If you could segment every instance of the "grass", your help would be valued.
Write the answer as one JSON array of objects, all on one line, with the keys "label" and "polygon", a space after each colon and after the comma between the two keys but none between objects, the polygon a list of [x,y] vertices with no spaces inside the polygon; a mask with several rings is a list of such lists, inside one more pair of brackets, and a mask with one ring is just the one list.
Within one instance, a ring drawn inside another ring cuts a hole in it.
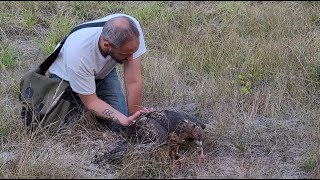
[{"label": "grass", "polygon": [[314,171],[317,166],[317,160],[315,155],[311,155],[302,165],[302,167],[305,171],[310,172]]},{"label": "grass", "polygon": [[64,16],[51,17],[53,18],[49,20],[50,24],[50,27],[51,31],[45,36],[47,36],[45,39],[41,37],[38,39],[40,48],[45,56],[47,57],[48,56],[52,53],[52,51],[56,46],[71,30],[75,25],[75,22],[69,19],[68,15],[62,15]]},{"label": "grass", "polygon": [[[234,2],[157,1],[134,2],[7,2],[0,2],[0,88],[1,97],[0,106],[1,163],[0,176],[6,178],[79,178],[83,177],[160,178],[297,178],[319,178],[318,152],[319,142],[319,85],[320,81],[319,54],[320,45],[319,16],[320,3],[316,2]],[[142,63],[144,80],[143,101],[145,106],[162,109],[169,108],[188,112],[207,124],[204,147],[207,158],[205,164],[196,164],[190,155],[184,162],[184,169],[175,174],[170,171],[170,163],[164,149],[145,151],[129,154],[125,162],[114,168],[106,167],[99,170],[92,167],[86,175],[80,170],[87,167],[94,148],[98,153],[111,147],[99,145],[99,141],[111,143],[111,139],[96,140],[85,133],[90,132],[91,126],[81,125],[81,132],[52,136],[45,135],[41,138],[34,139],[25,133],[19,119],[20,108],[17,96],[19,79],[30,67],[34,67],[52,52],[57,43],[78,23],[103,17],[112,13],[127,13],[137,18],[143,30],[148,52],[144,55]],[[11,158],[1,154],[11,152],[16,155]],[[24,163],[29,164],[28,168],[22,168]],[[33,140],[29,147],[26,142]],[[58,170],[50,172],[50,168]],[[30,150],[27,156],[26,149]]]},{"label": "grass", "polygon": [[12,68],[17,64],[15,63],[17,55],[15,54],[17,53],[12,45],[8,42],[4,42],[0,48],[0,55],[1,63],[0,65],[1,69],[6,68]]}]

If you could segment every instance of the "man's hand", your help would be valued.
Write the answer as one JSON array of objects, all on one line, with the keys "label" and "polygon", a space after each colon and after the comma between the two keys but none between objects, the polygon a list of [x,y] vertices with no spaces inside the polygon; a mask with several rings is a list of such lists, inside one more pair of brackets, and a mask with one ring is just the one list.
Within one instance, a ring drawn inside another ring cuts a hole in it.
[{"label": "man's hand", "polygon": [[109,120],[111,120],[119,124],[124,126],[128,126],[132,125],[135,121],[142,113],[146,113],[154,111],[154,109],[152,108],[148,109],[144,107],[140,107],[140,110],[136,111],[133,115],[131,115],[128,117],[115,109],[108,104],[97,97],[96,93],[95,93],[91,95],[83,95],[79,94],[79,96],[84,104],[86,108],[87,108],[97,116],[104,119]]},{"label": "man's hand", "polygon": [[144,107],[143,107],[138,111],[136,111],[133,115],[129,116],[127,120],[127,124],[124,126],[129,126],[135,123],[136,119],[143,113],[147,113],[152,112],[155,110],[152,108],[148,109]]}]

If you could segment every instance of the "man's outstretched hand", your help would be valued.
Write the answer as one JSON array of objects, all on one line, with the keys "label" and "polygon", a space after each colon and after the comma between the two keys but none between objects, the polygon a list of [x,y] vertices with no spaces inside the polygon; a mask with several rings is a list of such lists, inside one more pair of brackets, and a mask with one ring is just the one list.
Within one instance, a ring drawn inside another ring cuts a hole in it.
[{"label": "man's outstretched hand", "polygon": [[136,119],[143,113],[147,113],[152,112],[155,110],[152,108],[148,108],[150,109],[143,107],[138,111],[137,111],[132,115],[127,118],[127,122],[126,126],[129,126],[135,123]]}]

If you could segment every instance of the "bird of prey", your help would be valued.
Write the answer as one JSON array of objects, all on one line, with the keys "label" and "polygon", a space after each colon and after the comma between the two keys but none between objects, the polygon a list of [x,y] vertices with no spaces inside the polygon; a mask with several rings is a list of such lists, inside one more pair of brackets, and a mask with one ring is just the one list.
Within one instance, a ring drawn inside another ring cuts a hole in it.
[{"label": "bird of prey", "polygon": [[[203,130],[207,126],[193,117],[185,113],[168,110],[158,110],[160,111],[155,111],[144,113],[137,118],[135,123],[128,128],[126,135],[127,141],[133,144],[141,143],[144,144],[149,143],[166,144],[170,146],[174,146],[178,149],[175,150],[178,151],[179,146],[189,143],[194,141],[197,145],[197,151],[200,158],[204,157],[202,145],[203,137]],[[126,149],[124,144],[120,144],[118,149],[117,147],[104,156],[104,158],[113,158],[112,154],[118,154],[116,159],[120,157],[118,152],[122,152]]]},{"label": "bird of prey", "polygon": [[155,111],[148,113],[143,114],[136,120],[135,124],[130,127],[128,132],[129,136],[129,141],[134,142],[143,143],[154,142],[161,143],[165,142],[169,143],[182,144],[189,142],[194,141],[200,146],[202,142],[203,134],[204,124],[193,117],[188,115],[184,113],[167,110],[163,110],[161,111]]}]

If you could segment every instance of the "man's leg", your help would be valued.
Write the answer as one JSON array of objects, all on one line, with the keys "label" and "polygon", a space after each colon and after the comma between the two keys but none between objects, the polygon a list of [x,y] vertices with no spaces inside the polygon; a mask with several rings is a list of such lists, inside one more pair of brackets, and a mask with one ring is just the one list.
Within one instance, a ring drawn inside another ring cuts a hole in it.
[{"label": "man's leg", "polygon": [[[117,69],[115,68],[103,79],[96,80],[96,85],[97,87],[96,92],[98,97],[123,114],[128,117],[128,113],[126,101],[120,81],[117,73]],[[108,127],[110,130],[118,132],[121,130],[125,130],[127,128],[110,120],[104,120],[100,118],[97,117],[97,121],[102,124]]]}]

